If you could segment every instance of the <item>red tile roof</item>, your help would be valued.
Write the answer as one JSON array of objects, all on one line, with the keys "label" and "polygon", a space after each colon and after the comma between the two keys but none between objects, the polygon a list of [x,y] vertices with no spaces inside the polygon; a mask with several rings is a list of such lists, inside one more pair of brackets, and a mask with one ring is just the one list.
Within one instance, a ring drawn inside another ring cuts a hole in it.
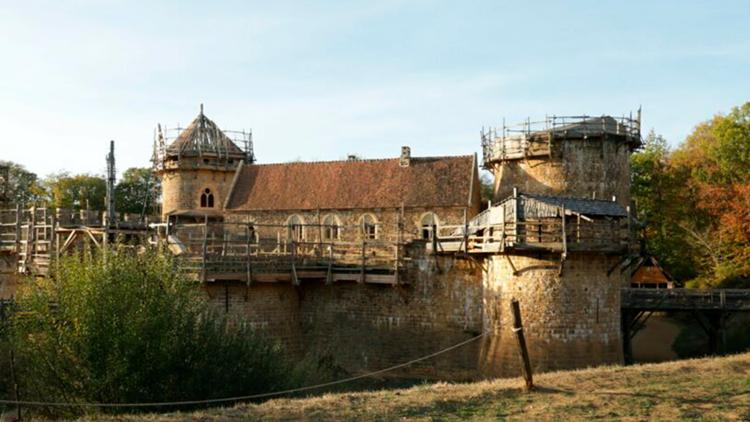
[{"label": "red tile roof", "polygon": [[472,187],[476,165],[474,156],[455,156],[451,157],[434,157],[412,158],[409,167],[401,167],[398,159],[332,161],[328,162],[307,162],[245,166],[241,169],[227,204],[227,209],[242,210],[289,210],[375,208],[408,207],[444,207],[469,205],[471,189],[479,189],[478,185]]}]

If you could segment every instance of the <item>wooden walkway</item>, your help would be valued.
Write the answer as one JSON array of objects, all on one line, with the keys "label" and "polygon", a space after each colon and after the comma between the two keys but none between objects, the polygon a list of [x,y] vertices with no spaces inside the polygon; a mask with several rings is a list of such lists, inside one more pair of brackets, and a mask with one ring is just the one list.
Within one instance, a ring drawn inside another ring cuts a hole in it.
[{"label": "wooden walkway", "polygon": [[722,354],[725,349],[725,329],[727,321],[732,315],[738,312],[750,312],[750,289],[666,289],[622,288],[621,293],[621,323],[625,363],[632,363],[632,339],[645,325],[647,321],[654,312],[687,312],[693,316],[703,329],[707,337],[709,350],[713,354]]},{"label": "wooden walkway", "polygon": [[742,311],[750,311],[750,289],[687,289],[681,288],[673,289],[623,288],[621,294],[621,305],[622,309],[634,311],[681,311],[704,310]]}]

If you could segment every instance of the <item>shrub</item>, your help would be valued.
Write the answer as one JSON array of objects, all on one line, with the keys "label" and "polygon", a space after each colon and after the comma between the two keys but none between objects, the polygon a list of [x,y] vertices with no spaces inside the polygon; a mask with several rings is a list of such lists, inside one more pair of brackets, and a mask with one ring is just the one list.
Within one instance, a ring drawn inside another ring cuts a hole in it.
[{"label": "shrub", "polygon": [[104,257],[78,257],[61,260],[53,277],[29,281],[19,295],[10,335],[11,342],[16,351],[21,398],[27,400],[78,402],[150,402],[207,399],[267,392],[288,387],[289,370],[278,347],[253,333],[251,328],[241,323],[230,324],[227,320],[209,309],[198,284],[177,270],[170,257],[155,253],[139,255],[125,252]]}]

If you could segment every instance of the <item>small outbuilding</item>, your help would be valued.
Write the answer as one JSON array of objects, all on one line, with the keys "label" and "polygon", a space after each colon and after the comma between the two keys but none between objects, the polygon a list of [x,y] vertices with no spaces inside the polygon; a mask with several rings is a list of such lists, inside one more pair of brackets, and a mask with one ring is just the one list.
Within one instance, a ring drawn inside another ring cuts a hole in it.
[{"label": "small outbuilding", "polygon": [[661,289],[668,288],[670,289],[675,287],[675,281],[671,275],[659,265],[658,261],[652,256],[648,256],[643,258],[640,262],[634,269],[631,274],[631,288],[654,288]]}]

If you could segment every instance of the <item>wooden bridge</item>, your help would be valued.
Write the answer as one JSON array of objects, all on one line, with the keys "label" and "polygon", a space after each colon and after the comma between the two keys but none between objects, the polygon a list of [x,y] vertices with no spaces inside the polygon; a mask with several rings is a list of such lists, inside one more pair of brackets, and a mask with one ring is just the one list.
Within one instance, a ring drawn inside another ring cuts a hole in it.
[{"label": "wooden bridge", "polygon": [[665,289],[623,288],[621,292],[621,312],[624,354],[626,363],[632,363],[632,339],[638,331],[644,327],[646,322],[654,312],[688,312],[694,316],[707,335],[708,339],[709,351],[713,354],[725,352],[725,329],[727,320],[736,312],[750,312],[750,289]]}]

